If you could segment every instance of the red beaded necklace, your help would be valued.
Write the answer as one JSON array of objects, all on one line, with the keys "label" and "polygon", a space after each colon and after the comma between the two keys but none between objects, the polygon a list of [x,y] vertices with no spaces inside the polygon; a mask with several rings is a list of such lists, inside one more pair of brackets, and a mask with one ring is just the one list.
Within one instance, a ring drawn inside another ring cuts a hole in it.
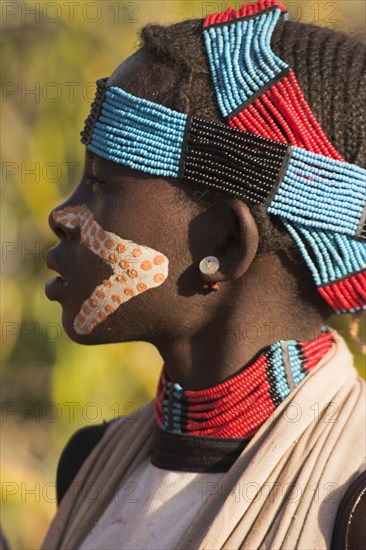
[{"label": "red beaded necklace", "polygon": [[320,336],[308,342],[286,341],[277,342],[267,348],[250,364],[245,366],[237,373],[214,387],[197,391],[185,390],[178,384],[171,381],[164,367],[162,371],[155,401],[155,413],[158,425],[161,429],[178,433],[184,433],[194,436],[206,436],[228,438],[247,438],[252,436],[275,409],[322,359],[332,346],[333,338],[327,327],[323,327]]}]

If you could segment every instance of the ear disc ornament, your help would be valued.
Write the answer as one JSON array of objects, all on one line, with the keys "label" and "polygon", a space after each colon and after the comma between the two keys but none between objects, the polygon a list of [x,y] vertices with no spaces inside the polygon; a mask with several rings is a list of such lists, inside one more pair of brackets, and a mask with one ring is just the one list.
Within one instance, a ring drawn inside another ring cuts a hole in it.
[{"label": "ear disc ornament", "polygon": [[[200,261],[199,268],[202,275],[208,276],[212,275],[218,271],[220,266],[219,260],[213,256],[207,256]],[[209,285],[205,284],[203,288],[211,288],[211,290],[219,290],[219,283],[212,283]]]},{"label": "ear disc ornament", "polygon": [[219,261],[216,257],[212,256],[207,256],[200,261],[199,268],[201,273],[205,275],[211,275],[215,273],[219,270],[220,265]]}]

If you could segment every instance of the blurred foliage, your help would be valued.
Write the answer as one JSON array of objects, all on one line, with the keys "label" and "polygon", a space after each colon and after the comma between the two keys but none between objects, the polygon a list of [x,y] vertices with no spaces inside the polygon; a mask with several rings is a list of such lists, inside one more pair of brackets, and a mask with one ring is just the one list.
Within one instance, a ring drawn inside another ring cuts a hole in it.
[{"label": "blurred foliage", "polygon": [[[6,1],[1,2],[2,80],[2,206],[1,219],[2,241],[2,422],[2,524],[13,548],[30,550],[38,547],[56,509],[54,483],[57,460],[68,437],[80,426],[131,412],[154,395],[161,359],[157,351],[149,344],[137,343],[115,346],[81,347],[68,340],[60,327],[60,306],[45,299],[43,288],[48,274],[44,262],[46,250],[55,242],[47,223],[48,212],[74,188],[81,173],[83,149],[79,141],[79,132],[88,113],[96,79],[110,74],[118,64],[135,50],[138,44],[137,29],[149,22],[172,22],[191,17],[204,17],[207,13],[224,9],[229,5],[239,7],[242,2],[155,1],[110,1],[88,2]],[[287,2],[290,17],[344,30],[364,39],[365,4],[363,0],[313,1]],[[347,335],[349,318],[334,320],[342,334]],[[357,347],[350,341],[359,368],[364,373],[364,362]],[[365,323],[363,318],[360,332],[364,339]]]}]

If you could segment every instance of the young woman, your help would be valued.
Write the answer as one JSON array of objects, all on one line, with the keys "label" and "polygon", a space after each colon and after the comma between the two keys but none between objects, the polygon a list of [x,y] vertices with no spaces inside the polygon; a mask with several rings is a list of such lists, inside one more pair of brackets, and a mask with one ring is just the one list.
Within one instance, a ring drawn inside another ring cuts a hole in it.
[{"label": "young woman", "polygon": [[[365,230],[366,154],[364,107],[366,48],[354,39],[329,30],[286,20],[285,7],[275,0],[261,0],[255,4],[167,27],[153,25],[142,29],[142,48],[118,67],[110,78],[98,81],[97,95],[81,138],[86,147],[85,173],[71,197],[50,214],[50,225],[61,242],[49,253],[48,264],[61,275],[47,284],[47,297],[61,302],[64,328],[73,340],[85,345],[142,340],[155,344],[164,360],[156,398],[131,418],[86,428],[74,434],[61,456],[57,474],[59,509],[42,548],[251,548],[356,548],[359,543],[365,479],[365,393],[343,339],[324,325],[331,311],[358,312],[365,308],[366,234]],[[70,246],[73,250],[73,263],[68,262]]]}]

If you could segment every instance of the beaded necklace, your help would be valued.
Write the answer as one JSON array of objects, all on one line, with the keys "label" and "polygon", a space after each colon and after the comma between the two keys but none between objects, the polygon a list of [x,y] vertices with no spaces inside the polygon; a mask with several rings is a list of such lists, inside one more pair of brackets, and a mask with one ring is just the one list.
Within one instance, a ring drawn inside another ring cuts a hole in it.
[{"label": "beaded necklace", "polygon": [[184,390],[179,384],[172,382],[164,367],[160,378],[155,403],[155,413],[158,426],[165,431],[200,436],[227,438],[248,438],[254,435],[259,428],[275,409],[302,381],[332,347],[333,338],[327,327],[323,327],[320,336],[308,342],[299,342],[292,340],[277,342],[265,349],[251,364],[247,365],[234,375],[217,385],[208,389],[195,391]]},{"label": "beaded necklace", "polygon": [[331,144],[311,110],[290,67],[275,55],[270,46],[273,31],[280,17],[287,17],[285,6],[276,0],[260,0],[254,4],[245,4],[238,10],[231,9],[207,16],[203,23],[203,37],[219,108],[227,124],[215,123],[172,110],[164,106],[132,95],[117,87],[108,87],[106,78],[98,81],[96,96],[82,134],[82,141],[90,151],[104,158],[156,176],[180,178],[192,185],[206,186],[251,203],[264,204],[268,212],[280,219],[298,246],[322,297],[339,313],[366,310],[366,170],[346,162]]}]

